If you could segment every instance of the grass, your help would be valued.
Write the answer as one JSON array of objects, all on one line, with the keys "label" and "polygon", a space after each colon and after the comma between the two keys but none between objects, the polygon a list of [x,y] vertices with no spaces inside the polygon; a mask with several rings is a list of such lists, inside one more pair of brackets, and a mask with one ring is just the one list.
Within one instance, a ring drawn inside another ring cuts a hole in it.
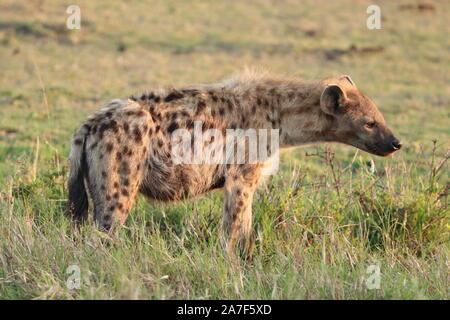
[{"label": "grass", "polygon": [[[27,5],[7,0],[0,5],[0,205],[0,299],[222,299],[448,299],[450,219],[448,204],[449,90],[448,17],[450,6],[444,1],[428,1],[434,9],[422,11],[389,1],[379,1],[383,18],[381,30],[368,31],[365,24],[367,1],[248,1],[228,3],[200,1],[140,1],[105,3],[98,1],[79,1],[82,15],[82,30],[64,29],[66,4],[56,1],[31,1]],[[279,173],[260,188],[253,204],[257,240],[254,261],[238,270],[229,265],[220,244],[222,194],[212,193],[195,201],[164,206],[139,200],[123,229],[109,239],[88,224],[79,232],[74,231],[62,213],[66,204],[67,158],[71,134],[87,115],[112,98],[121,97],[152,87],[171,85],[178,86],[215,80],[241,69],[246,65],[260,66],[278,73],[287,73],[310,79],[349,73],[357,84],[375,100],[394,132],[403,140],[405,148],[393,158],[380,159],[346,146],[328,145],[290,151],[283,154]],[[372,265],[380,266],[380,289],[369,289],[367,268]],[[73,275],[68,266],[78,266],[81,273],[80,289],[68,289],[67,282]],[[379,51],[365,54],[363,48],[382,47]],[[416,5],[417,1],[403,1],[403,5]],[[353,44],[359,50],[348,50]]]}]

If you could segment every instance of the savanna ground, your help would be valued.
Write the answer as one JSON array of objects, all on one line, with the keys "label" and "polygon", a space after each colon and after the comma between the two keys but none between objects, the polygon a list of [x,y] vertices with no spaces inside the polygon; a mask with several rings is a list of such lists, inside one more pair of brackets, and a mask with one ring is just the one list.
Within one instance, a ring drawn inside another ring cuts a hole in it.
[{"label": "savanna ground", "polygon": [[[449,299],[449,249],[448,170],[450,82],[449,28],[450,2],[379,1],[382,15],[382,30],[366,29],[366,9],[371,1],[132,1],[29,1],[2,0],[0,10],[0,299],[133,299],[204,299],[238,298],[260,299]],[[404,143],[404,148],[392,158],[377,158],[343,145],[323,145],[283,153],[280,172],[261,187],[254,201],[254,215],[257,244],[253,263],[236,270],[229,265],[220,244],[222,195],[215,192],[195,201],[166,206],[148,203],[140,198],[124,228],[109,240],[89,224],[77,235],[63,213],[66,203],[67,158],[72,133],[86,116],[111,99],[159,86],[180,86],[217,80],[248,65],[310,79],[320,79],[331,75],[350,74],[359,87],[375,100],[393,130]],[[81,6],[81,30],[69,30],[65,27],[66,9],[71,3]],[[381,275],[378,289],[367,288],[371,273],[365,273],[370,265],[379,266]],[[81,288],[71,290],[66,285],[67,278],[74,275],[71,265],[79,266],[81,273]]]}]

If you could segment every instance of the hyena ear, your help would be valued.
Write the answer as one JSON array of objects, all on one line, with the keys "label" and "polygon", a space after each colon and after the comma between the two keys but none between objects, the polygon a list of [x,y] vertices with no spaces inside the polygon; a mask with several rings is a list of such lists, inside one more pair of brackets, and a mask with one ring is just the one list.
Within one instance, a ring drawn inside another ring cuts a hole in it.
[{"label": "hyena ear", "polygon": [[320,99],[320,106],[323,111],[328,114],[334,115],[342,112],[343,103],[347,99],[345,93],[340,86],[334,84],[330,84],[325,87],[322,93]]},{"label": "hyena ear", "polygon": [[351,85],[355,87],[356,87],[355,83],[354,82],[349,75],[343,75],[339,77],[339,80],[345,81],[349,83]]}]

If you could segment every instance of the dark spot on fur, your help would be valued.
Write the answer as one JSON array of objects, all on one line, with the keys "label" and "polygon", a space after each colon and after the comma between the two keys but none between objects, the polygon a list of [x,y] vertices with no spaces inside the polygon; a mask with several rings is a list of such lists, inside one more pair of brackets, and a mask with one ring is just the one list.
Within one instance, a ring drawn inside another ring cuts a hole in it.
[{"label": "dark spot on fur", "polygon": [[119,186],[118,182],[114,182],[113,186],[115,187],[113,188],[117,188],[115,189],[119,188]]},{"label": "dark spot on fur", "polygon": [[121,161],[122,157],[122,153],[118,151],[116,154],[116,159],[117,161]]},{"label": "dark spot on fur", "polygon": [[135,127],[133,131],[134,137],[135,142],[139,144],[142,143],[142,134],[138,127]]},{"label": "dark spot on fur", "polygon": [[211,99],[215,102],[219,101],[218,100],[218,97],[213,93],[215,92],[210,91],[208,92],[211,97]]},{"label": "dark spot on fur", "polygon": [[113,198],[116,199],[120,198],[119,197],[119,193],[117,192],[116,192],[113,194]]},{"label": "dark spot on fur", "polygon": [[104,171],[101,172],[103,178],[106,178],[107,176],[106,172]]},{"label": "dark spot on fur", "polygon": [[99,137],[99,139],[102,139],[104,134],[104,131],[107,130],[108,126],[106,123],[102,123],[99,128],[99,133],[98,131]]},{"label": "dark spot on fur", "polygon": [[124,189],[122,189],[121,192],[123,196],[128,197],[129,197],[129,193],[128,190]]},{"label": "dark spot on fur", "polygon": [[123,161],[120,166],[119,172],[123,175],[127,175],[131,173],[129,165],[127,161]]},{"label": "dark spot on fur", "polygon": [[110,195],[106,195],[106,200],[109,201],[111,200],[111,196]]},{"label": "dark spot on fur", "polygon": [[113,149],[113,144],[111,143],[107,143],[106,146],[106,150],[109,154]]},{"label": "dark spot on fur", "polygon": [[181,111],[181,115],[184,117],[189,117],[190,116],[189,112],[185,111],[187,110],[182,110],[184,111]]},{"label": "dark spot on fur", "polygon": [[167,129],[167,131],[169,134],[173,132],[174,131],[179,128],[179,126],[176,122],[172,122]]},{"label": "dark spot on fur", "polygon": [[80,145],[84,142],[83,141],[82,139],[75,139],[74,142],[74,144],[79,145]]},{"label": "dark spot on fur", "polygon": [[115,205],[111,205],[109,209],[110,211],[114,211],[115,207]]},{"label": "dark spot on fur", "polygon": [[115,120],[111,120],[110,125],[110,129],[115,133],[119,132],[118,131],[118,125],[116,121]]},{"label": "dark spot on fur", "polygon": [[232,113],[233,107],[230,101],[228,99],[227,102],[227,107],[230,113],[231,111]]},{"label": "dark spot on fur", "polygon": [[175,100],[180,99],[184,97],[183,94],[177,91],[175,91],[171,92],[168,96],[166,96],[164,100],[165,102],[169,102]]},{"label": "dark spot on fur", "polygon": [[201,113],[206,107],[206,105],[204,101],[200,101],[197,103],[197,107],[196,114],[197,114]]},{"label": "dark spot on fur", "polygon": [[220,108],[219,109],[219,113],[222,117],[225,113],[225,111],[223,107],[222,107]]},{"label": "dark spot on fur", "polygon": [[129,132],[129,127],[128,123],[124,123],[123,126],[124,131],[127,133]]},{"label": "dark spot on fur", "polygon": [[105,113],[105,115],[107,118],[111,118],[113,114],[111,114],[113,113],[109,111]]}]

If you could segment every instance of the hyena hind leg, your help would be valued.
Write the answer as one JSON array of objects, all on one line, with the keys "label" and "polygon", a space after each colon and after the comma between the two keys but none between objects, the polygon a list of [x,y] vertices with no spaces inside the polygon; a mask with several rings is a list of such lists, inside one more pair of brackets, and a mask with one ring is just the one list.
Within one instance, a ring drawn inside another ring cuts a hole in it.
[{"label": "hyena hind leg", "polygon": [[97,146],[99,152],[95,152],[88,155],[89,177],[89,187],[94,207],[94,220],[101,231],[109,232],[116,225],[123,225],[127,217],[135,202],[140,185],[143,179],[147,154],[147,148],[142,146],[130,148],[128,144],[121,144],[105,141]]}]

